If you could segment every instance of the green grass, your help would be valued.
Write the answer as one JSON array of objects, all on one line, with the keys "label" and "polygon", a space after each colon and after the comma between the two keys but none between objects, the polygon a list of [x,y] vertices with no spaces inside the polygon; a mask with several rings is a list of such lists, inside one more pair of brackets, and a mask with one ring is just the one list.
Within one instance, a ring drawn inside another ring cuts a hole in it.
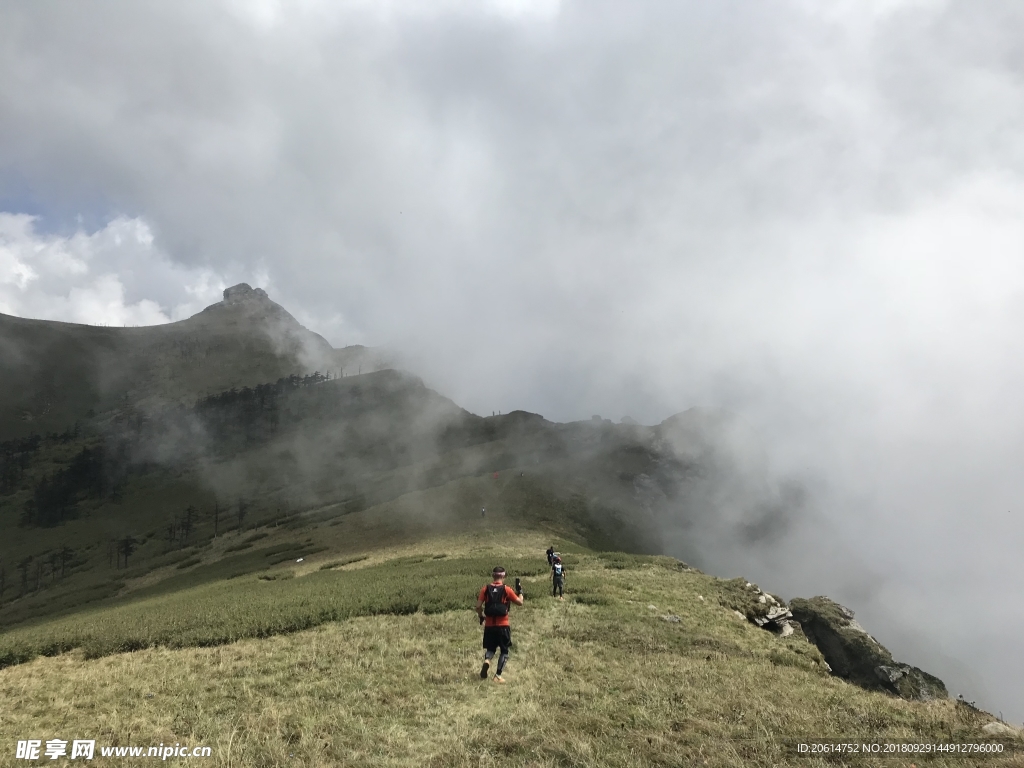
[{"label": "green grass", "polygon": [[224,552],[229,553],[236,552],[251,548],[256,542],[270,535],[265,531],[250,535],[245,539],[233,545],[225,547]]},{"label": "green grass", "polygon": [[[221,580],[177,592],[168,592],[168,582],[160,582],[154,589],[155,595],[110,608],[98,609],[12,631],[0,636],[0,666],[23,662],[37,655],[49,655],[81,647],[88,658],[156,646],[174,647],[218,645],[249,637],[263,637],[297,631],[328,622],[369,615],[388,614],[436,613],[464,608],[472,599],[493,564],[481,559],[436,560],[428,556],[399,558],[379,565],[348,571],[314,571],[294,580],[249,576],[243,579]],[[515,560],[509,564],[511,572],[535,576],[540,575],[535,563]],[[280,557],[281,548],[272,548],[264,558]],[[230,571],[227,560],[214,565]]]},{"label": "green grass", "polygon": [[[322,546],[315,546],[308,541],[286,541],[273,546],[224,557],[158,581],[150,585],[139,588],[132,593],[132,598],[136,600],[143,597],[178,593],[203,585],[221,582],[222,588],[232,589],[230,585],[225,585],[223,581],[234,579],[251,574],[286,561],[308,556],[322,550]],[[101,612],[106,608],[97,608]]]}]

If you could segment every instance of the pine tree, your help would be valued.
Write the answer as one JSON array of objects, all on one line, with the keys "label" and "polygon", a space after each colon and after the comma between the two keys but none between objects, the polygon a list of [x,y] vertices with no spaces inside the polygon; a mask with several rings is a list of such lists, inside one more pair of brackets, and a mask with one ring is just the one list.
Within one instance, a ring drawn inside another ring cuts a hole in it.
[{"label": "pine tree", "polygon": [[194,518],[196,513],[196,509],[193,505],[189,505],[186,509],[184,518],[181,525],[182,539],[183,543],[187,543],[193,529]]},{"label": "pine tree", "polygon": [[127,570],[128,564],[128,560],[130,556],[134,551],[138,542],[130,534],[120,541],[119,546],[119,553],[124,557],[124,566]]},{"label": "pine tree", "polygon": [[65,544],[60,547],[59,552],[61,571],[61,578],[65,576],[67,564],[70,562],[74,555],[74,550],[69,547]]},{"label": "pine tree", "polygon": [[21,573],[21,594],[23,595],[27,592],[28,580],[28,570],[31,564],[33,558],[30,554],[18,563],[17,567]]}]

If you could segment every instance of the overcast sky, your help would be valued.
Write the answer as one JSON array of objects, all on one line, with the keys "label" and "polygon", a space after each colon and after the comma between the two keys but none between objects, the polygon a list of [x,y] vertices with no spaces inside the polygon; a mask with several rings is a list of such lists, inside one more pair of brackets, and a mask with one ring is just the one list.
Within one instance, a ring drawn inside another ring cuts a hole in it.
[{"label": "overcast sky", "polygon": [[334,344],[386,344],[402,350],[428,383],[477,413],[524,408],[557,420],[628,415],[650,424],[696,404],[731,407],[763,437],[777,470],[814,488],[814,507],[882,579],[858,591],[856,573],[754,574],[767,589],[813,592],[820,583],[837,592],[898,656],[938,673],[958,691],[1017,722],[1024,720],[1023,688],[1024,376],[1024,5],[1017,1],[860,0],[847,2],[560,2],[556,0],[297,2],[7,3],[0,6],[0,313],[92,323],[153,324],[190,316],[238,281],[255,284]]}]

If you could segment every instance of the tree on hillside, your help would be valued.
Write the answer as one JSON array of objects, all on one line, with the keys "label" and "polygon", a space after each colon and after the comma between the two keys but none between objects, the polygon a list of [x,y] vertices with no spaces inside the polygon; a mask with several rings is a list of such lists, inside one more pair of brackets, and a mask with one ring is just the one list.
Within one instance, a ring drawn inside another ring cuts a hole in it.
[{"label": "tree on hillside", "polygon": [[35,500],[31,498],[24,503],[22,512],[19,518],[19,526],[26,527],[32,525],[36,518],[36,507]]},{"label": "tree on hillside", "polygon": [[32,456],[39,450],[42,440],[41,435],[35,434],[28,437],[0,442],[0,494],[12,493],[18,489],[24,477],[25,471],[31,463]]},{"label": "tree on hillside", "polygon": [[66,572],[66,568],[68,564],[74,556],[74,550],[65,544],[61,546],[58,552],[61,570],[61,577],[63,578]]},{"label": "tree on hillside", "polygon": [[130,556],[135,550],[138,542],[133,536],[129,535],[119,541],[118,549],[119,559],[123,556],[124,564],[124,568],[128,568],[128,560]]},{"label": "tree on hillside", "polygon": [[23,467],[20,457],[6,456],[0,455],[0,494],[12,493],[18,486],[24,473]]},{"label": "tree on hillside", "polygon": [[98,498],[103,495],[106,487],[105,462],[105,450],[102,445],[95,448],[85,447],[64,467],[41,478],[34,486],[32,497],[26,503],[19,524],[47,527],[56,526],[77,515],[77,504],[82,497]]},{"label": "tree on hillside", "polygon": [[193,529],[195,516],[197,511],[193,505],[189,505],[185,510],[185,514],[180,527],[181,529],[181,534],[183,543],[187,543]]},{"label": "tree on hillside", "polygon": [[55,580],[60,562],[60,555],[59,551],[55,551],[50,554],[48,561],[50,571],[51,583]]},{"label": "tree on hillside", "polygon": [[33,558],[30,554],[18,563],[17,567],[21,573],[21,594],[23,595],[27,592],[28,582],[28,571]]},{"label": "tree on hillside", "polygon": [[248,508],[247,502],[243,499],[239,497],[238,501],[237,514],[238,530],[241,534],[244,520],[247,514]]}]

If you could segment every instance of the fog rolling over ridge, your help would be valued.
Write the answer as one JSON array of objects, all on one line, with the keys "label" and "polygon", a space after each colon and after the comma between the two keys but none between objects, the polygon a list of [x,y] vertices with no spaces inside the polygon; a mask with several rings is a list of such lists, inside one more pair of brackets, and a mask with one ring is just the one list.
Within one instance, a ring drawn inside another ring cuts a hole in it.
[{"label": "fog rolling over ridge", "polygon": [[557,424],[523,410],[485,420],[426,387],[414,375],[390,370],[395,354],[368,347],[335,348],[302,326],[264,291],[242,284],[224,290],[224,299],[185,320],[171,324],[127,329],[94,327],[2,316],[2,342],[13,353],[4,359],[4,380],[20,383],[0,403],[0,416],[8,442],[70,430],[95,435],[109,461],[125,463],[107,474],[146,473],[148,466],[195,469],[218,499],[247,498],[259,505],[316,506],[370,506],[414,488],[441,484],[447,478],[519,467],[547,477],[563,496],[574,496],[599,519],[608,512],[625,537],[619,542],[649,552],[672,552],[704,566],[728,557],[746,564],[763,543],[775,548],[807,520],[804,488],[774,479],[760,438],[733,413],[722,409],[692,408],[650,428],[625,418],[620,425],[597,416],[571,424]]},{"label": "fog rolling over ridge", "polygon": [[[722,576],[743,575],[786,595],[823,592],[848,605],[898,656],[933,671],[957,691],[1017,722],[1024,721],[1021,660],[1024,521],[1024,365],[1017,350],[1023,329],[1024,67],[1018,40],[1024,13],[1019,3],[916,0],[829,4],[590,3],[498,0],[482,3],[132,5],[114,14],[94,9],[8,4],[0,14],[0,313],[108,326],[95,334],[188,320],[240,281],[259,287],[330,344],[385,347],[432,389],[474,414],[527,410],[555,423],[629,416],[669,434],[673,413],[731,413],[723,447],[702,446],[700,418],[683,430],[735,485],[695,477],[684,496],[666,503],[656,482],[633,478],[624,487],[647,501],[661,546]],[[32,415],[45,411],[47,378],[65,375],[70,365],[35,374],[39,385],[10,387]],[[666,512],[674,503],[707,526],[680,523]],[[20,412],[3,429],[25,429]],[[120,383],[89,396],[117,396]],[[153,375],[167,383],[176,364]]]}]

